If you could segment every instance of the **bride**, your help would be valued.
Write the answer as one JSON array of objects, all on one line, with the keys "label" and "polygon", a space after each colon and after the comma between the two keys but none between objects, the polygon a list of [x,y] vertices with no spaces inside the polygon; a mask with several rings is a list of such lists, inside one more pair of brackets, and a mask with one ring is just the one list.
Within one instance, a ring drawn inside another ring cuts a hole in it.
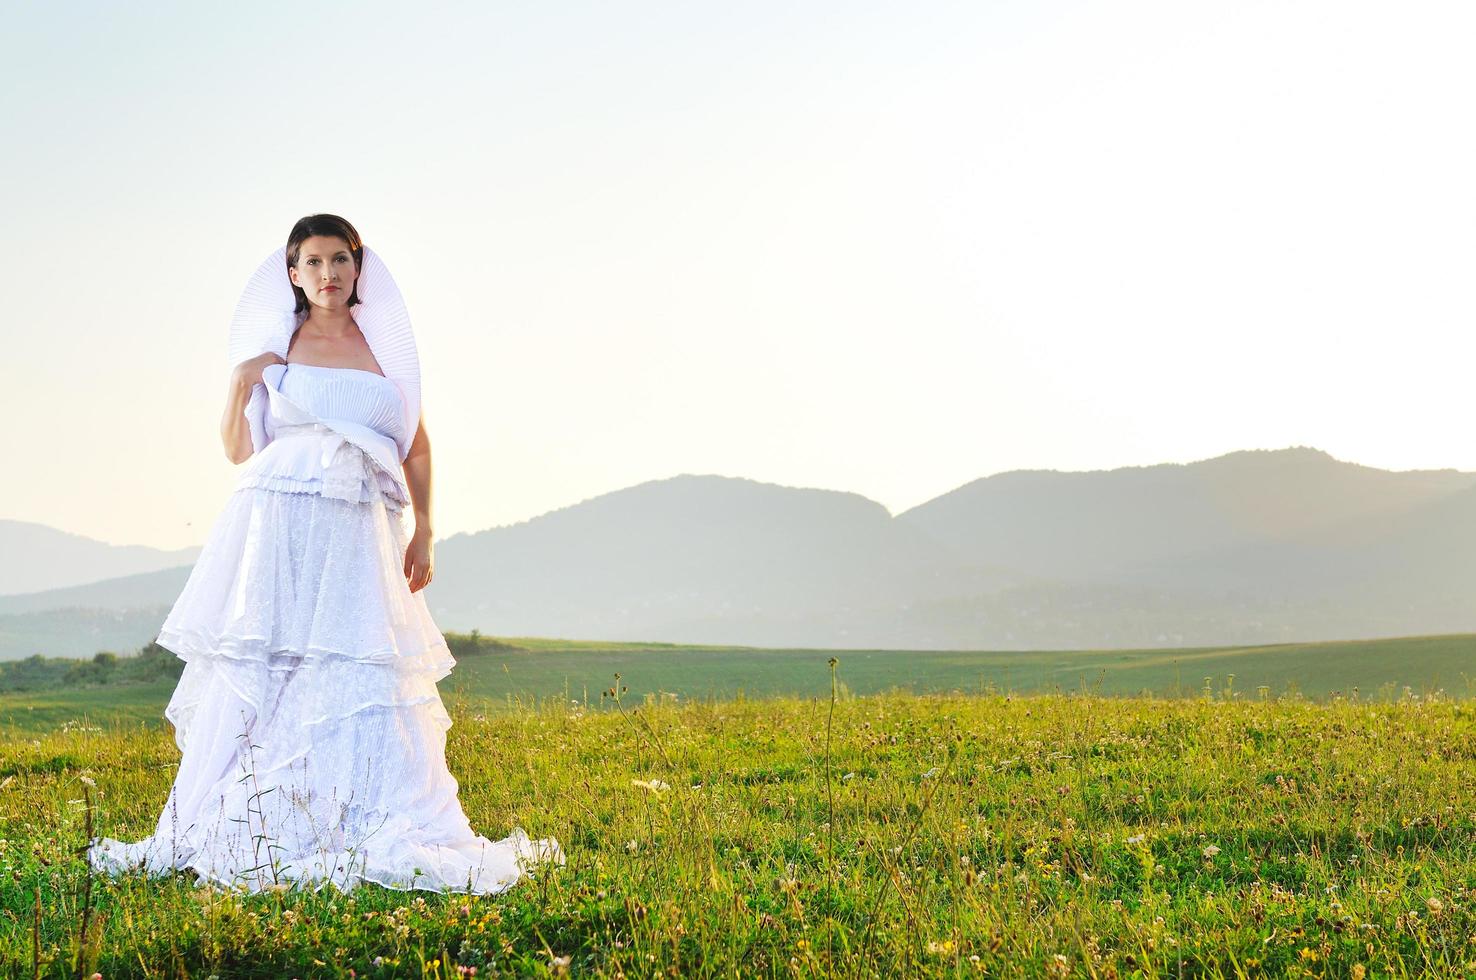
[{"label": "bride", "polygon": [[[256,891],[271,887],[352,888],[365,880],[398,889],[493,893],[509,888],[541,861],[565,862],[556,838],[532,840],[521,827],[495,842],[473,831],[458,799],[459,784],[446,767],[445,744],[451,722],[435,685],[456,664],[421,592],[433,577],[430,509],[432,455],[421,411],[419,358],[404,303],[383,261],[341,216],[305,216],[248,282],[232,320],[230,393],[220,431],[228,459],[246,465],[156,640],[187,663],[165,712],[183,758],[153,835],[135,843],[94,837],[87,852],[91,866],[110,873],[194,871],[206,882]],[[415,531],[405,539],[404,508],[412,510]]]}]

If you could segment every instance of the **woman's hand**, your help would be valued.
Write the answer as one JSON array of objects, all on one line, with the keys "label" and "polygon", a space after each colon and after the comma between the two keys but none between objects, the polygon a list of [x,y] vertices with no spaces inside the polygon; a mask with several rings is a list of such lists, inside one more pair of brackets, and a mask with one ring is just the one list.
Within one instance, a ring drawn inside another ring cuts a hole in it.
[{"label": "woman's hand", "polygon": [[235,365],[232,370],[220,431],[227,458],[234,464],[242,463],[253,454],[253,445],[249,423],[244,414],[252,396],[255,384],[263,381],[262,374],[266,365],[286,361],[273,352],[268,351]]},{"label": "woman's hand", "polygon": [[407,547],[404,560],[404,573],[408,580],[410,592],[414,593],[430,583],[433,575],[432,546],[430,530],[417,527]]},{"label": "woman's hand", "polygon": [[236,385],[248,388],[263,382],[263,371],[266,366],[278,363],[286,364],[284,358],[272,351],[267,351],[237,364],[232,373],[232,382]]}]

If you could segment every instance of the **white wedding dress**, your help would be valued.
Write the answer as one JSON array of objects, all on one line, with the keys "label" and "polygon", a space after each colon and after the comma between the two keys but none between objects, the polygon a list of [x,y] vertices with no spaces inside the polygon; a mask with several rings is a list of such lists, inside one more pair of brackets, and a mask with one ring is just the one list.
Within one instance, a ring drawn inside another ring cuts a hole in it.
[{"label": "white wedding dress", "polygon": [[521,827],[496,842],[473,832],[444,756],[450,720],[435,684],[456,664],[420,593],[410,592],[402,566],[408,541],[401,522],[409,497],[395,443],[405,422],[396,382],[373,371],[287,363],[266,368],[268,442],[247,464],[156,640],[187,663],[165,712],[183,757],[153,836],[131,844],[99,836],[88,850],[91,865],[114,875],[137,869],[156,875],[191,868],[206,882],[256,891],[275,885],[350,890],[364,880],[397,889],[493,893],[509,888],[541,861],[565,862],[556,838],[531,840]]}]

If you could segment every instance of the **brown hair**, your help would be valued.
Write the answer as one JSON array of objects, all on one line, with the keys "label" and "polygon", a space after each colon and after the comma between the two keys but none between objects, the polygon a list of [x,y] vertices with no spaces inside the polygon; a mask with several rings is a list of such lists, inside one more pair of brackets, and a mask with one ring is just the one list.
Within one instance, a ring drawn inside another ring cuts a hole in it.
[{"label": "brown hair", "polygon": [[[314,214],[300,219],[294,225],[289,235],[286,247],[286,263],[288,268],[296,267],[301,245],[309,238],[316,236],[338,237],[348,244],[357,271],[362,271],[363,253],[363,243],[359,234],[352,224],[342,217],[331,214]],[[295,313],[303,313],[310,305],[303,289],[293,284],[292,288],[296,298]],[[352,306],[361,302],[357,295],[357,277],[347,305]]]}]

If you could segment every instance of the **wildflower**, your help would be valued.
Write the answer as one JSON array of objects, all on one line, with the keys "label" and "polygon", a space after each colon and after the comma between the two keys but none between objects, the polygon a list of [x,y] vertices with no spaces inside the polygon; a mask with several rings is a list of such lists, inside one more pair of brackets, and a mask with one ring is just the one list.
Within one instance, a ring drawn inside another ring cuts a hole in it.
[{"label": "wildflower", "polygon": [[97,786],[96,782],[90,777],[86,775],[80,775],[79,780],[85,785],[95,789]]},{"label": "wildflower", "polygon": [[1203,850],[1203,855],[1207,858],[1212,858],[1220,853],[1220,848],[1212,844],[1207,846]]},{"label": "wildflower", "polygon": [[641,781],[643,780],[632,780],[632,785],[640,787],[652,792],[660,793],[670,789],[669,784],[659,780]]},{"label": "wildflower", "polygon": [[1130,845],[1135,844],[1140,844],[1145,842],[1146,838],[1145,834],[1139,834],[1128,837],[1125,842]]},{"label": "wildflower", "polygon": [[1444,910],[1443,902],[1438,898],[1433,896],[1426,899],[1426,905],[1431,914],[1439,915]]},{"label": "wildflower", "polygon": [[939,767],[934,766],[927,771],[921,774],[921,778],[930,779],[936,776],[940,771]]}]

